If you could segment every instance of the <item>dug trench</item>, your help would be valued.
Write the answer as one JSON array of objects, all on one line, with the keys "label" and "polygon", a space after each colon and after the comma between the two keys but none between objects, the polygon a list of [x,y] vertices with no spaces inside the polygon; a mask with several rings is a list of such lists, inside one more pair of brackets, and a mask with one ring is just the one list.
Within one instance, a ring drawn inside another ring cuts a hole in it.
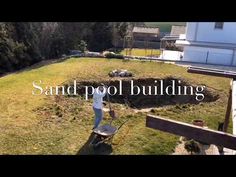
[{"label": "dug trench", "polygon": [[[162,79],[158,78],[148,78],[132,79],[133,88],[131,85],[131,79],[114,79],[107,81],[108,80],[98,81],[82,81],[78,83],[77,91],[78,95],[82,96],[83,98],[87,97],[85,95],[87,94],[89,99],[93,98],[92,97],[92,88],[90,87],[96,88],[101,85],[101,83],[105,84],[107,87],[111,87],[110,91],[111,93],[109,97],[111,103],[125,104],[127,106],[134,109],[143,109],[148,108],[159,107],[168,105],[185,104],[189,103],[190,104],[198,104],[201,102],[213,102],[217,100],[219,96],[215,90],[205,87],[202,92],[196,91],[198,86],[189,84],[186,80],[170,77]],[[173,84],[175,81],[175,87],[170,88],[171,93],[176,93],[174,94],[169,94],[165,93],[165,89]],[[199,97],[204,94],[204,99],[200,101],[196,99],[197,97],[197,93]],[[73,85],[70,83],[65,85],[67,89],[67,87]],[[159,89],[160,87],[164,88],[164,92]],[[186,94],[183,93],[186,86]],[[118,89],[115,94],[114,88]],[[86,91],[86,86],[91,88],[89,91],[88,87]],[[104,97],[104,100],[107,101],[107,97]],[[162,80],[162,87],[160,82],[158,82]],[[119,89],[123,89],[121,93]],[[133,95],[132,93],[131,89],[133,89]],[[138,88],[140,89],[138,94]],[[86,93],[90,91],[90,94]],[[174,89],[174,92],[171,89]]]}]

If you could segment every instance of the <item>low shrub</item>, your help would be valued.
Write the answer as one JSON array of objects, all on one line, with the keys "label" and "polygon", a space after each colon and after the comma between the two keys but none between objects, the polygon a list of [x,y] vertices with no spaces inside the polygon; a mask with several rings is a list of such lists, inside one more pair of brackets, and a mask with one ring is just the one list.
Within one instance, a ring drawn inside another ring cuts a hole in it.
[{"label": "low shrub", "polygon": [[124,59],[124,56],[121,54],[117,54],[113,52],[105,52],[103,55],[107,58],[111,58]]}]

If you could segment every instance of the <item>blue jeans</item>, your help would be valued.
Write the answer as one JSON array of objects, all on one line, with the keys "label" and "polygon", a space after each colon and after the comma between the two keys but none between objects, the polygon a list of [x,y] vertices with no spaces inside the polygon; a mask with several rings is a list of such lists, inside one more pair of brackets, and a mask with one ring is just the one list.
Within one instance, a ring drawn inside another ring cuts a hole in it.
[{"label": "blue jeans", "polygon": [[95,113],[95,117],[94,128],[97,128],[100,123],[102,120],[103,116],[102,109],[97,109],[93,107],[94,113]]}]

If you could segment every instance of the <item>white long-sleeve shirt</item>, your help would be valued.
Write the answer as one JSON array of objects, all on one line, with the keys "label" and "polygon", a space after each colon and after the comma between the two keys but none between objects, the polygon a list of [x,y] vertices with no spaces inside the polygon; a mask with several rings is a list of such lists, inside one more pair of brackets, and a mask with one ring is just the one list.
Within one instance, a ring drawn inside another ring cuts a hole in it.
[{"label": "white long-sleeve shirt", "polygon": [[103,105],[103,98],[106,94],[106,92],[104,91],[102,92],[98,89],[100,88],[96,88],[93,95],[93,107],[97,109],[102,109]]}]

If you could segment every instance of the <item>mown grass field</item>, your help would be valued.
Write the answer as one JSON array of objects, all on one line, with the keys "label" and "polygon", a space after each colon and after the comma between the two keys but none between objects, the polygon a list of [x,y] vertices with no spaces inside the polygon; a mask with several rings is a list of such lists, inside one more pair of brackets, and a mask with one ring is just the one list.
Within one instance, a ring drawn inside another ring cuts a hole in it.
[{"label": "mown grass field", "polygon": [[[230,80],[229,79],[200,75],[196,75],[187,73],[185,68],[169,64],[154,62],[129,61],[89,58],[73,58],[60,62],[51,64],[34,69],[30,69],[5,76],[0,79],[0,154],[92,154],[97,153],[86,148],[87,140],[89,139],[93,125],[93,119],[92,100],[86,101],[79,97],[72,97],[62,96],[58,97],[41,95],[37,96],[32,95],[33,86],[31,82],[42,80],[45,85],[55,86],[74,79],[78,81],[94,80],[98,81],[105,80],[109,80],[108,72],[117,68],[130,70],[135,74],[135,78],[145,78],[150,77],[161,78],[171,76],[182,78],[194,84],[203,84],[210,88],[214,89],[221,97],[215,102],[203,103],[195,105],[188,104],[182,105],[175,105],[156,108],[152,110],[152,114],[159,115],[186,122],[190,122],[196,118],[200,118],[204,119],[210,128],[217,129],[218,121],[223,121],[226,108],[228,92]],[[179,137],[166,133],[150,129],[145,127],[145,117],[147,113],[142,112],[137,113],[132,109],[120,104],[112,104],[119,118],[117,124],[125,120],[130,119],[120,130],[114,138],[112,148],[98,153],[105,154],[171,154],[178,142]],[[105,112],[104,122],[109,121],[109,116]],[[230,132],[232,127],[230,123]]]},{"label": "mown grass field", "polygon": [[[133,56],[160,56],[161,52],[160,50],[156,49],[141,49],[135,48],[133,49],[132,49],[130,54]],[[121,54],[126,55],[126,54],[129,55],[129,53],[128,49],[125,49],[121,51]]]}]

